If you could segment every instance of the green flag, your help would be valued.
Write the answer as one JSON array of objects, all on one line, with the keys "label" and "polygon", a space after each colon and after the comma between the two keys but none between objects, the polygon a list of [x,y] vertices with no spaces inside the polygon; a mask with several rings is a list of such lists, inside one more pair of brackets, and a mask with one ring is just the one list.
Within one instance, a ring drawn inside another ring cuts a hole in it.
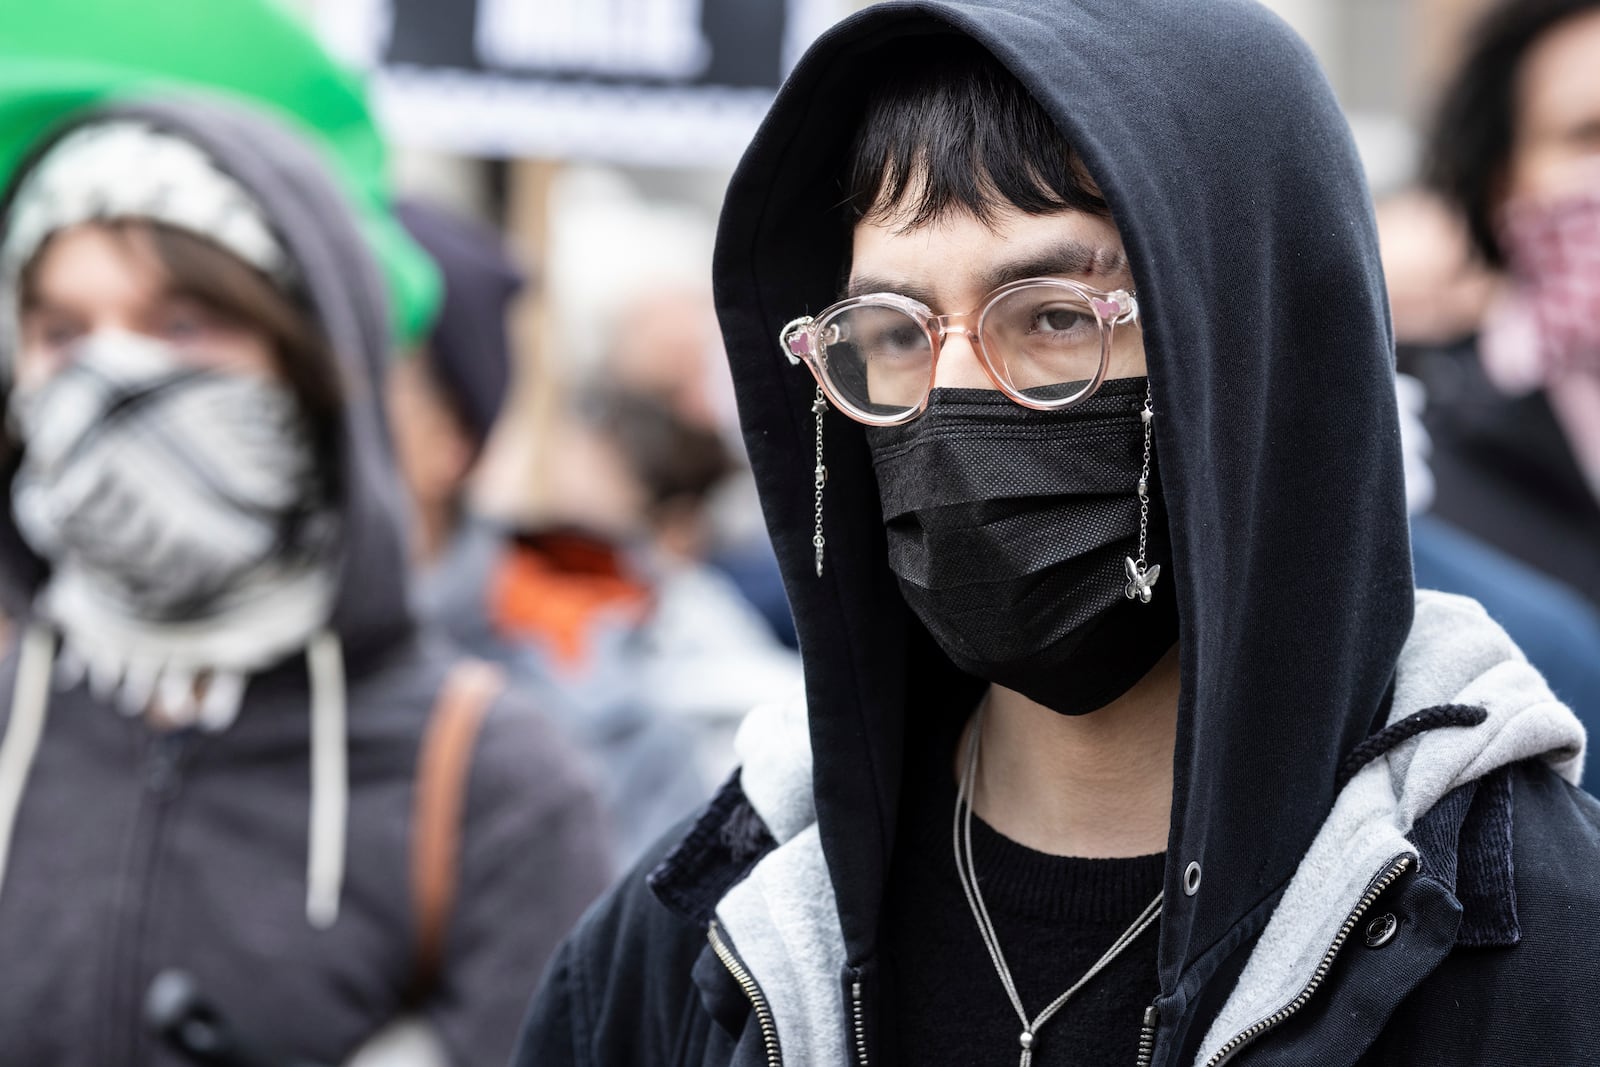
[{"label": "green flag", "polygon": [[360,79],[336,63],[301,24],[271,0],[33,0],[0,4],[0,181],[6,181],[39,137],[71,111],[99,100],[166,89],[201,89],[238,98],[269,111],[299,129],[321,149],[356,204],[362,227],[388,279],[399,336],[413,341],[425,331],[436,310],[441,286],[435,267],[397,223],[390,210],[385,146],[371,115]]}]

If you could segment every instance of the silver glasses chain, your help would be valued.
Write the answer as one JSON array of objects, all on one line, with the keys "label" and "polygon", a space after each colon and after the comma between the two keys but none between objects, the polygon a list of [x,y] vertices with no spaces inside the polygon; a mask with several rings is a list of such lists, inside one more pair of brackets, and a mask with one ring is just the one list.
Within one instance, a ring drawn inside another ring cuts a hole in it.
[{"label": "silver glasses chain", "polygon": [[1143,460],[1141,473],[1137,485],[1137,494],[1140,504],[1139,548],[1137,560],[1127,556],[1125,564],[1128,581],[1124,593],[1128,599],[1136,599],[1147,604],[1152,600],[1154,586],[1160,575],[1160,566],[1148,566],[1146,554],[1150,505],[1149,490],[1152,450],[1152,424],[1154,416],[1152,393],[1147,382],[1147,394],[1140,415],[1143,426]]},{"label": "silver glasses chain", "polygon": [[827,409],[827,403],[822,389],[819,384],[816,389],[814,401],[811,409],[815,417],[815,448],[814,493],[815,520],[813,541],[816,573],[818,577],[822,576],[825,544],[823,529],[823,507],[824,489],[827,479],[827,469],[824,463],[823,436],[824,428],[824,415]]},{"label": "silver glasses chain", "polygon": [[984,708],[980,705],[972,725],[963,774],[958,786],[953,827],[953,844],[958,876],[988,952],[1013,1007],[1022,1025],[1019,1041],[1021,1052],[1019,1067],[1030,1067],[1036,1034],[1082,988],[1160,918],[1162,894],[1158,894],[1085,974],[1030,1021],[1027,1015],[1000,946],[979,887],[973,861],[972,838],[972,800],[978,767]]}]

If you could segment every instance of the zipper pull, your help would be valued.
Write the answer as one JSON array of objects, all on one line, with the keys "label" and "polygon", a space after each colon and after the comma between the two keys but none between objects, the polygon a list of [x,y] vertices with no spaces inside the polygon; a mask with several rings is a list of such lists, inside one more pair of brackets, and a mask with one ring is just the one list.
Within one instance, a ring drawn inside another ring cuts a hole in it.
[{"label": "zipper pull", "polygon": [[1139,1041],[1138,1056],[1135,1067],[1148,1067],[1152,1064],[1156,1031],[1159,1021],[1159,1013],[1153,1003],[1145,1009]]},{"label": "zipper pull", "polygon": [[769,1005],[754,978],[722,936],[718,921],[712,920],[707,926],[707,936],[713,952],[743,990],[750,1001],[755,1012],[767,1057],[767,1067],[783,1067],[783,1059],[775,1021]]},{"label": "zipper pull", "polygon": [[856,1057],[856,1067],[869,1067],[862,989],[860,980],[853,980],[851,990],[853,1032]]},{"label": "zipper pull", "polygon": [[145,783],[148,790],[154,795],[161,798],[169,798],[175,794],[179,785],[182,759],[188,747],[188,730],[179,730],[154,736],[149,746],[145,774]]}]

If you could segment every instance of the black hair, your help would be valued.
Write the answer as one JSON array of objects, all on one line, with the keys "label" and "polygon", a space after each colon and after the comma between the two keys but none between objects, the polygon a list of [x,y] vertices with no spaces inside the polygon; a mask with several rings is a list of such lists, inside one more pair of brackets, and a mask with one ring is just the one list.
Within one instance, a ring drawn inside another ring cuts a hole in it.
[{"label": "black hair", "polygon": [[1517,80],[1529,52],[1547,33],[1568,19],[1600,8],[1600,0],[1503,0],[1482,18],[1471,37],[1464,62],[1442,96],[1432,124],[1423,168],[1425,182],[1464,215],[1475,249],[1491,266],[1504,266],[1504,254],[1499,245],[1494,216],[1516,134]]},{"label": "black hair", "polygon": [[1005,204],[1037,216],[1071,208],[1109,217],[1108,205],[1053,119],[1012,73],[982,47],[965,37],[946,34],[892,54],[866,97],[867,102],[851,147],[844,176],[847,208],[854,222],[867,218],[893,219],[908,230],[927,225],[953,209],[964,210],[987,224]]},{"label": "black hair", "polygon": [[735,470],[733,459],[716,430],[698,425],[678,414],[667,402],[648,393],[620,386],[598,386],[580,400],[580,409],[590,423],[615,444],[645,493],[648,516],[657,518],[675,507],[701,508],[723,480]]}]

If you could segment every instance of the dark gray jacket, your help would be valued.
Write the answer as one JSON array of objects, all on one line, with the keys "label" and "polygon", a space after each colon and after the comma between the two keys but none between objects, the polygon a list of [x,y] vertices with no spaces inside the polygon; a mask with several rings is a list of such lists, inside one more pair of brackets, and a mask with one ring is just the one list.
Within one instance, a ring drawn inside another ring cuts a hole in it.
[{"label": "dark gray jacket", "polygon": [[[140,1006],[153,977],[164,968],[185,969],[236,1028],[301,1059],[337,1065],[386,1021],[413,1010],[431,1019],[456,1065],[498,1065],[508,1056],[519,1017],[547,956],[607,877],[595,803],[570,754],[544,719],[511,695],[492,706],[478,738],[466,792],[457,894],[436,982],[420,986],[410,866],[415,774],[421,736],[441,685],[458,654],[417,627],[408,608],[402,500],[379,402],[389,341],[381,281],[337,192],[312,153],[274,124],[219,106],[152,104],[126,108],[199,144],[256,195],[301,269],[340,366],[349,399],[339,437],[344,495],[342,573],[333,627],[343,646],[348,687],[346,861],[339,916],[332,928],[317,931],[307,921],[310,697],[303,656],[252,678],[239,719],[224,733],[157,735],[79,687],[52,693],[46,727],[22,797],[0,903],[0,1063],[34,1067],[162,1065],[185,1062],[144,1034]],[[0,585],[13,615],[25,618],[43,566],[22,547],[7,515],[0,523]],[[0,694],[13,692],[15,655],[0,665]]]}]

